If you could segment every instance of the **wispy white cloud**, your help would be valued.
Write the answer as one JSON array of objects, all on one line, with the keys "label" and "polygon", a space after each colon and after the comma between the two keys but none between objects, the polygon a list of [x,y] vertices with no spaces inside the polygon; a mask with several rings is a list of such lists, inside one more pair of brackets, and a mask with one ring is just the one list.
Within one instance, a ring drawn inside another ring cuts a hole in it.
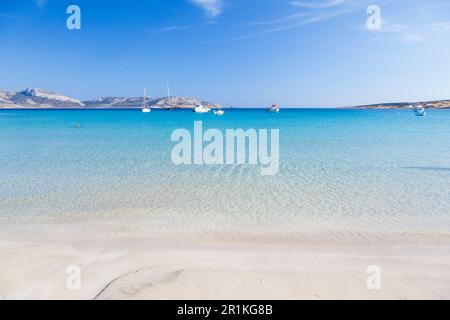
[{"label": "wispy white cloud", "polygon": [[261,31],[240,36],[233,38],[233,40],[243,40],[260,36],[272,33],[286,30],[305,25],[305,23],[301,22],[293,24],[290,25],[277,27],[270,29],[268,29]]},{"label": "wispy white cloud", "polygon": [[242,40],[260,36],[276,32],[283,31],[311,24],[320,22],[325,21],[339,14],[340,13],[330,13],[326,14],[319,14],[303,19],[297,21],[297,22],[268,29],[258,32],[236,37],[232,40]]},{"label": "wispy white cloud", "polygon": [[42,8],[43,7],[47,4],[47,0],[36,0],[36,4],[40,7]]},{"label": "wispy white cloud", "polygon": [[425,25],[425,28],[436,31],[446,30],[450,30],[450,21],[445,21],[447,22],[440,22],[432,23]]},{"label": "wispy white cloud", "polygon": [[248,23],[247,25],[252,26],[262,25],[266,25],[277,24],[294,20],[305,16],[306,14],[302,12],[300,12],[276,19],[264,21],[260,21]]},{"label": "wispy white cloud", "polygon": [[334,7],[339,6],[349,1],[343,0],[329,0],[324,2],[312,1],[314,2],[294,1],[290,3],[294,6],[310,9],[321,9]]},{"label": "wispy white cloud", "polygon": [[401,41],[404,43],[412,43],[423,42],[425,41],[425,37],[423,34],[419,33],[405,33],[401,35]]},{"label": "wispy white cloud", "polygon": [[223,0],[188,0],[192,3],[197,6],[201,8],[206,12],[209,17],[213,18],[218,16],[222,13],[223,9]]},{"label": "wispy white cloud", "polygon": [[189,28],[189,26],[185,25],[168,25],[170,26],[166,26],[152,29],[147,32],[157,34],[161,33],[172,32],[173,32],[185,30]]},{"label": "wispy white cloud", "polygon": [[176,25],[171,25],[173,26],[168,26],[160,28],[159,30],[163,32],[171,32],[176,31],[185,30],[189,27],[184,25],[180,26]]},{"label": "wispy white cloud", "polygon": [[363,0],[356,1],[354,0],[330,0],[323,2],[311,2],[297,1],[291,2],[291,5],[298,7],[302,10],[283,17],[271,20],[255,22],[247,24],[247,25],[251,26],[272,25],[272,28],[240,36],[234,38],[234,40],[242,40],[291,29],[307,25],[326,21],[335,17],[353,12],[365,6],[367,1]]},{"label": "wispy white cloud", "polygon": [[365,29],[371,32],[379,35],[386,34],[390,34],[399,36],[400,41],[407,44],[412,43],[416,43],[425,41],[426,37],[421,28],[415,27],[411,25],[403,24],[392,24],[387,20],[383,19],[381,29],[377,30],[368,30],[364,25],[364,29]]},{"label": "wispy white cloud", "polygon": [[[236,37],[233,40],[242,40],[277,32],[283,31],[308,25],[327,21],[337,17],[354,13],[360,11],[365,13],[368,6],[373,4],[373,0],[301,0],[288,3],[297,10],[291,14],[270,20],[254,22],[246,24],[248,26],[267,26],[269,29],[259,31]],[[424,37],[419,33],[403,25],[391,25],[389,32],[396,33],[401,35],[402,41],[407,42],[416,42],[423,41]],[[400,0],[376,0],[378,6],[385,6]]]},{"label": "wispy white cloud", "polygon": [[431,35],[434,32],[445,32],[450,30],[450,21],[429,23],[424,25],[416,25],[416,26],[404,24],[391,24],[388,20],[383,20],[381,30],[375,32],[390,34],[397,34],[400,38],[401,42],[409,44],[410,43],[415,43],[422,42],[426,41],[427,36]]}]

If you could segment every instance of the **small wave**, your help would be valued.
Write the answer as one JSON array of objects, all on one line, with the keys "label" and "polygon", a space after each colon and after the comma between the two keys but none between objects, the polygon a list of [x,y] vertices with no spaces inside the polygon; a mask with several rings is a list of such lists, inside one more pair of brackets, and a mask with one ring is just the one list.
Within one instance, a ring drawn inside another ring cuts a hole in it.
[{"label": "small wave", "polygon": [[401,167],[404,169],[415,170],[432,171],[450,171],[450,167],[441,167],[423,166],[418,166],[416,167]]}]

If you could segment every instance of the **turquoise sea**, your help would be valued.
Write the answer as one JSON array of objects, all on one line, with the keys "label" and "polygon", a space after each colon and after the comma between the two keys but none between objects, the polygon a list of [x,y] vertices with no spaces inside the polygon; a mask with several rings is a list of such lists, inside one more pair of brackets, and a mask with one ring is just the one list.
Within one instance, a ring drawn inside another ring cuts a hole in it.
[{"label": "turquoise sea", "polygon": [[[450,110],[431,110],[426,117],[416,117],[412,111],[400,110],[283,109],[278,115],[258,109],[226,110],[224,117],[216,117],[211,114],[195,114],[189,111],[154,111],[146,115],[137,110],[0,110],[0,224],[19,223],[71,224],[133,226],[156,232],[276,234],[326,234],[337,237],[345,233],[364,235],[390,233],[448,233],[450,229]],[[170,156],[174,143],[170,139],[171,132],[178,128],[192,129],[195,120],[201,120],[205,129],[267,128],[280,129],[280,172],[273,176],[261,176],[259,166],[245,165],[174,165]]]}]

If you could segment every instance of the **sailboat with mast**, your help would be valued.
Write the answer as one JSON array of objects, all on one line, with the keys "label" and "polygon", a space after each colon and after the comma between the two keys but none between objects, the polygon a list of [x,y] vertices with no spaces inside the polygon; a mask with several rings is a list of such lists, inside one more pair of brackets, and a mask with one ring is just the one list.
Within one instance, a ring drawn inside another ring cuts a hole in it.
[{"label": "sailboat with mast", "polygon": [[146,105],[146,88],[144,88],[144,93],[142,102],[142,106],[141,109],[143,113],[147,113],[151,112],[151,108]]},{"label": "sailboat with mast", "polygon": [[173,108],[173,106],[170,100],[170,86],[168,82],[166,85],[167,92],[167,96],[165,100],[164,109],[167,110],[172,110]]}]

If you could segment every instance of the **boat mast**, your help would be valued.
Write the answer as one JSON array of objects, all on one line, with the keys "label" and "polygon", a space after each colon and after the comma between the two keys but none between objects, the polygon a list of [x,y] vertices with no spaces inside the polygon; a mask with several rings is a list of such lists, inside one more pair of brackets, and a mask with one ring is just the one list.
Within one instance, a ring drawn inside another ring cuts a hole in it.
[{"label": "boat mast", "polygon": [[146,88],[144,88],[144,93],[142,103],[142,109],[146,108],[145,107],[146,92]]},{"label": "boat mast", "polygon": [[172,109],[172,107],[170,101],[170,86],[168,81],[166,85],[167,91],[166,107],[166,108],[169,107],[167,108]]}]

